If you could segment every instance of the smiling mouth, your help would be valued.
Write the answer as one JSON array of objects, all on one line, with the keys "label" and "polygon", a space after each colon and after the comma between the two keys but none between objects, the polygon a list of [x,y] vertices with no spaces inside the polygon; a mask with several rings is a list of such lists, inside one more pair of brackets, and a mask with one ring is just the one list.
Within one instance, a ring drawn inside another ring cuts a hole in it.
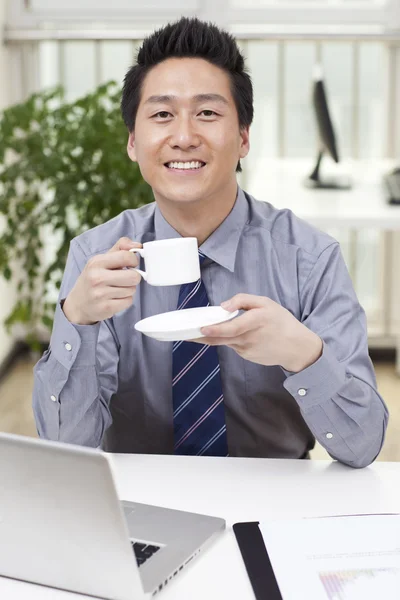
[{"label": "smiling mouth", "polygon": [[199,161],[191,161],[181,162],[174,161],[165,163],[165,167],[173,171],[198,171],[204,167],[206,163]]}]

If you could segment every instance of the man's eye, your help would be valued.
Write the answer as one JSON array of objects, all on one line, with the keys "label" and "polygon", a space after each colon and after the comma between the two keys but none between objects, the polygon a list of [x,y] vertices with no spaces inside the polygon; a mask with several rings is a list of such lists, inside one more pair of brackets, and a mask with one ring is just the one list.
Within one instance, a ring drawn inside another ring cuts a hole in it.
[{"label": "man's eye", "polygon": [[[201,115],[202,114],[207,117],[216,115],[217,113],[213,112],[215,111],[210,110],[206,110],[208,109],[201,111]],[[209,114],[206,114],[207,113]]]},{"label": "man's eye", "polygon": [[156,117],[161,117],[159,118],[163,119],[167,118],[170,114],[169,112],[165,111],[160,111],[153,116]]}]

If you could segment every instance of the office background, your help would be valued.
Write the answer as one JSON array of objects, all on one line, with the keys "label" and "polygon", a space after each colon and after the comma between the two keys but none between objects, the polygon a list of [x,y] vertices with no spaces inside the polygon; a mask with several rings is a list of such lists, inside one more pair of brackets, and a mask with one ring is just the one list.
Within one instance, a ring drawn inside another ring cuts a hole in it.
[{"label": "office background", "polygon": [[[255,93],[255,118],[251,132],[251,150],[243,165],[240,182],[251,194],[261,169],[266,179],[274,159],[303,159],[306,173],[312,170],[317,152],[317,132],[311,101],[311,83],[313,67],[317,62],[323,65],[330,109],[338,139],[341,164],[337,167],[326,158],[323,167],[333,173],[351,171],[352,161],[400,160],[400,3],[396,0],[246,0],[177,0],[166,3],[159,0],[143,3],[135,1],[47,0],[0,0],[0,109],[24,100],[33,92],[63,83],[67,101],[73,101],[111,79],[121,81],[142,38],[155,27],[184,14],[211,20],[229,28],[239,41],[252,74]],[[400,460],[400,381],[395,369],[400,332],[400,285],[395,274],[400,272],[400,234],[384,231],[378,227],[355,228],[326,228],[340,243],[360,301],[367,312],[370,346],[379,381],[379,390],[389,405],[391,417],[387,442],[381,456],[386,460]],[[0,430],[36,435],[30,408],[32,380],[31,367],[37,356],[21,352],[24,329],[17,326],[10,334],[1,324],[18,296],[14,284],[0,278]],[[43,260],[48,262],[54,251],[54,236],[45,240]],[[274,197],[263,196],[257,183],[257,197],[274,203]],[[325,456],[318,450],[313,456]]]}]

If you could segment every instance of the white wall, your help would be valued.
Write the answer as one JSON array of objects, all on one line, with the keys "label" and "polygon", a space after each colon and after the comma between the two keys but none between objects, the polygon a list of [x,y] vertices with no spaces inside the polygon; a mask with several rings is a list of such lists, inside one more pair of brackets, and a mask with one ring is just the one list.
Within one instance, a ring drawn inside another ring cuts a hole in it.
[{"label": "white wall", "polygon": [[[10,310],[14,303],[16,296],[13,286],[6,282],[0,275],[0,366],[13,345],[13,339],[5,331],[3,325],[4,318],[9,314]],[[0,0],[0,110],[7,106],[10,101],[8,95],[10,86],[8,85],[9,77],[7,70],[7,49],[3,44],[3,30],[5,18],[5,10],[6,0]],[[0,221],[0,231],[3,224]]]}]

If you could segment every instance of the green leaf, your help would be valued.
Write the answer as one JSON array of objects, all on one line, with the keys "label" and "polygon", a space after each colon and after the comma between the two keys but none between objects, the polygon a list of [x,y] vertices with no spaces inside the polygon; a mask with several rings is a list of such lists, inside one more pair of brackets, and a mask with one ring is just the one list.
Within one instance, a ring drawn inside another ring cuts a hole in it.
[{"label": "green leaf", "polygon": [[51,330],[53,325],[53,319],[52,319],[46,315],[43,315],[41,319],[42,323],[49,329]]},{"label": "green leaf", "polygon": [[3,269],[3,275],[6,280],[10,280],[12,275],[12,273],[11,269],[7,266]]},{"label": "green leaf", "polygon": [[[130,161],[126,153],[127,132],[120,113],[121,88],[111,80],[74,102],[66,103],[64,89],[59,86],[33,94],[25,101],[4,110],[0,115],[0,216],[4,217],[5,227],[0,238],[0,272],[8,280],[18,275],[18,299],[4,322],[8,328],[22,322],[26,328],[26,342],[34,344],[40,327],[51,328],[55,305],[49,298],[50,290],[60,286],[71,239],[81,233],[114,217],[124,210],[137,208],[154,200],[151,188],[144,182],[137,164]],[[41,269],[40,262],[46,255],[47,237],[51,239],[53,256]]]}]

